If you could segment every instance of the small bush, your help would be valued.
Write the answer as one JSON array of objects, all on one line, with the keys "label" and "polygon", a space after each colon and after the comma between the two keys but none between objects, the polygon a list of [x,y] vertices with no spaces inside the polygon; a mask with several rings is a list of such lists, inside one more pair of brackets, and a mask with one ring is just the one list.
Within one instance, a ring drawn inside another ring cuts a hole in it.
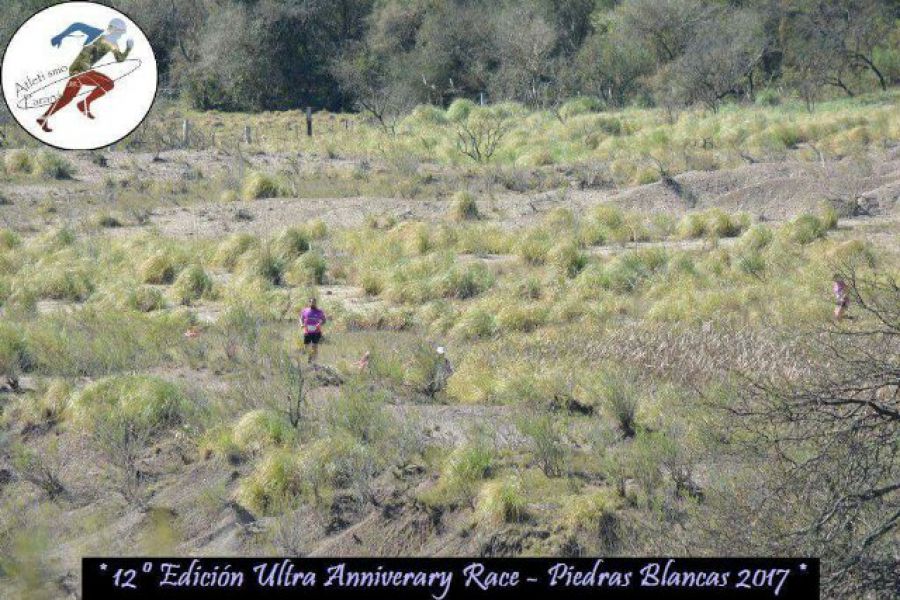
[{"label": "small bush", "polygon": [[17,379],[27,362],[27,357],[25,340],[24,336],[19,328],[9,323],[0,322],[0,375],[12,379]]},{"label": "small bush", "polygon": [[328,404],[326,419],[332,429],[345,432],[364,443],[377,443],[385,440],[390,431],[391,419],[389,414],[384,407],[386,396],[383,392],[373,391],[360,385],[351,384],[343,388],[340,396]]},{"label": "small bush", "polygon": [[238,450],[244,453],[256,454],[269,449],[292,444],[296,438],[296,430],[286,418],[270,410],[258,409],[246,413],[234,426],[231,438]]},{"label": "small bush", "polygon": [[304,482],[300,465],[294,452],[283,449],[275,449],[267,454],[255,467],[250,476],[242,480],[238,488],[237,497],[238,502],[249,509],[265,515],[275,514],[292,507],[295,500],[302,492]]},{"label": "small bush", "polygon": [[511,477],[500,481],[493,481],[483,484],[478,494],[476,505],[476,517],[480,522],[494,526],[521,521],[525,515],[527,502],[524,493],[521,480]]},{"label": "small bush", "polygon": [[144,261],[140,266],[138,270],[138,274],[140,281],[147,284],[166,285],[173,283],[179,270],[180,266],[170,253],[164,250],[159,250]]},{"label": "small bush", "polygon": [[64,180],[71,179],[74,174],[74,168],[70,162],[58,153],[47,151],[43,151],[38,154],[35,166],[35,173],[47,177],[58,180]]},{"label": "small bush", "polygon": [[242,187],[242,199],[247,200],[274,198],[284,195],[285,191],[282,185],[276,178],[271,175],[263,173],[255,172],[246,177]]},{"label": "small bush", "polygon": [[461,122],[466,120],[471,112],[475,107],[475,103],[468,99],[461,98],[453,101],[448,108],[446,112],[447,119],[453,122]]},{"label": "small bush", "polygon": [[200,299],[209,295],[213,288],[213,284],[212,280],[203,268],[199,265],[194,264],[182,271],[174,282],[173,291],[176,301],[181,304],[186,305],[190,305]]},{"label": "small bush", "polygon": [[299,257],[305,253],[310,249],[308,234],[304,231],[295,227],[286,229],[276,238],[272,244],[272,251],[278,258],[284,261],[289,261]]},{"label": "small bush", "polygon": [[304,285],[321,285],[325,282],[328,265],[322,253],[317,251],[308,252],[298,259],[294,261],[290,267],[285,272],[284,279],[286,284],[297,286]]},{"label": "small bush", "polygon": [[95,431],[114,424],[116,417],[122,417],[124,426],[130,428],[154,435],[169,427],[184,422],[191,409],[189,402],[176,385],[156,377],[133,375],[121,375],[103,379],[87,386],[74,398],[73,411],[78,421],[90,431]]},{"label": "small bush", "polygon": [[470,192],[462,191],[457,193],[453,196],[450,214],[452,219],[458,222],[472,220],[478,220],[480,215],[476,201],[474,197]]},{"label": "small bush", "polygon": [[826,224],[818,217],[814,215],[806,214],[798,217],[791,222],[787,227],[790,238],[795,242],[803,245],[808,244],[825,236],[827,232]]},{"label": "small bush", "polygon": [[165,297],[161,291],[155,288],[147,286],[139,286],[128,294],[126,301],[126,306],[131,309],[146,313],[164,309],[166,305]]},{"label": "small bush", "polygon": [[564,526],[573,531],[583,531],[595,535],[604,543],[604,547],[608,549],[615,549],[619,536],[617,531],[618,521],[616,512],[621,502],[608,489],[594,492],[573,497],[564,508],[562,520]]},{"label": "small bush", "polygon": [[587,256],[576,243],[568,241],[563,241],[552,248],[548,257],[550,264],[554,265],[561,273],[568,277],[574,277],[587,265]]},{"label": "small bush", "polygon": [[235,234],[219,244],[213,259],[213,264],[217,265],[230,271],[234,269],[242,255],[258,244],[258,239],[249,234]]},{"label": "small bush", "polygon": [[521,419],[517,428],[529,439],[529,445],[533,458],[537,464],[548,477],[560,476],[566,469],[566,464],[569,454],[563,432],[563,425],[560,421],[558,416],[549,414],[541,414]]},{"label": "small bush", "polygon": [[608,415],[617,423],[623,435],[627,438],[633,437],[637,431],[636,417],[639,404],[639,390],[630,374],[611,370],[605,370],[600,373],[599,377],[588,385],[592,393],[599,398]]},{"label": "small bush", "polygon": [[33,158],[26,150],[16,149],[6,153],[4,157],[4,164],[6,172],[11,175],[20,174],[31,174],[35,168],[35,164]]},{"label": "small bush", "polygon": [[484,442],[480,442],[457,447],[444,462],[438,482],[435,487],[424,495],[423,500],[430,504],[450,504],[460,501],[469,501],[477,491],[479,482],[488,476],[494,463],[494,453]]}]

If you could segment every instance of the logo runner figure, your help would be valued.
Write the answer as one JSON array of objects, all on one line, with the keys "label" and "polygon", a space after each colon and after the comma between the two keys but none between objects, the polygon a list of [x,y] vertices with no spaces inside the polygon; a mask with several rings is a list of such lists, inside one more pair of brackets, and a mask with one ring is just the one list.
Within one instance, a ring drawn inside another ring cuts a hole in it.
[{"label": "logo runner figure", "polygon": [[88,118],[94,119],[91,109],[91,104],[114,88],[114,81],[107,76],[92,69],[107,54],[112,53],[118,63],[127,58],[133,47],[133,40],[128,39],[124,53],[118,47],[118,41],[126,32],[126,24],[121,18],[113,18],[105,31],[82,23],[74,23],[61,33],[50,40],[54,47],[60,47],[64,38],[81,31],[86,37],[83,47],[69,69],[70,77],[61,95],[37,121],[45,132],[52,132],[47,122],[51,116],[69,104],[85,86],[94,88],[85,98],[77,103],[78,110]]}]

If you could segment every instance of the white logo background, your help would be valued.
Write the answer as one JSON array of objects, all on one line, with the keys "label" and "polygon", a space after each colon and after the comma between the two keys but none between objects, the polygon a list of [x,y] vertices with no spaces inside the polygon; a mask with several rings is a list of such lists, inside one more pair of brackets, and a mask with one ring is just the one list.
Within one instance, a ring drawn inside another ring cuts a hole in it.
[{"label": "white logo background", "polygon": [[[70,2],[49,7],[30,18],[13,36],[3,58],[2,67],[2,86],[5,101],[13,117],[33,136],[45,143],[62,149],[83,150],[105,147],[123,138],[139,125],[151,108],[157,89],[157,67],[152,47],[143,32],[126,16],[112,8],[88,2]],[[50,118],[49,123],[52,132],[45,132],[37,122],[53,101],[61,95],[69,78],[68,69],[84,46],[85,35],[79,32],[63,39],[60,47],[54,47],[50,40],[74,23],[82,23],[105,31],[113,18],[120,18],[126,23],[127,31],[117,42],[121,50],[125,52],[127,39],[133,40],[134,45],[126,60],[119,64],[110,52],[92,68],[114,80],[115,88],[92,103],[91,110],[96,119],[90,120],[75,107],[94,88],[86,86],[81,89],[78,97]]]}]

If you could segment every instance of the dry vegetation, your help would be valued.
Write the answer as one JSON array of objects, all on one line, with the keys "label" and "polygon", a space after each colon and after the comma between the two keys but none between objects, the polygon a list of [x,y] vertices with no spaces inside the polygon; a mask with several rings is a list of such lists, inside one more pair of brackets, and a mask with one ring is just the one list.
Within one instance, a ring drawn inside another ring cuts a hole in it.
[{"label": "dry vegetation", "polygon": [[[0,273],[0,586],[37,597],[55,597],[74,584],[80,555],[128,553],[509,554],[823,554],[832,590],[888,590],[896,531],[896,487],[873,498],[852,498],[860,529],[850,532],[825,522],[857,562],[845,562],[808,529],[837,498],[794,483],[767,440],[790,431],[791,421],[744,421],[760,405],[748,386],[765,380],[781,391],[845,364],[808,340],[829,339],[832,273],[849,269],[858,279],[848,329],[895,331],[882,339],[884,409],[896,411],[897,243],[897,95],[889,94],[822,104],[812,116],[799,106],[724,107],[714,114],[692,109],[671,120],[664,110],[636,109],[600,113],[583,101],[563,106],[565,119],[513,105],[417,109],[391,132],[356,117],[308,140],[295,113],[199,114],[168,106],[115,152],[64,156],[24,147],[3,151]],[[765,187],[750,189],[740,206],[716,202],[715,178],[756,166],[823,170],[821,192],[782,206],[782,219],[761,219]],[[296,315],[312,294],[332,317],[317,370],[302,362]],[[897,421],[888,412],[876,438],[883,446],[859,493],[896,486]],[[199,131],[216,131],[215,142],[194,150],[152,148],[162,126],[187,115]],[[471,157],[472,140],[460,147],[458,126],[486,118],[502,120],[503,134]],[[811,437],[791,450],[794,458],[824,447]],[[320,214],[312,199],[323,196],[344,212]],[[256,140],[249,146],[237,144],[245,123],[252,123]],[[820,465],[846,457],[826,444]],[[452,375],[433,350],[447,346]],[[354,363],[368,351],[371,359],[362,372]],[[841,470],[822,473],[841,483]]]}]

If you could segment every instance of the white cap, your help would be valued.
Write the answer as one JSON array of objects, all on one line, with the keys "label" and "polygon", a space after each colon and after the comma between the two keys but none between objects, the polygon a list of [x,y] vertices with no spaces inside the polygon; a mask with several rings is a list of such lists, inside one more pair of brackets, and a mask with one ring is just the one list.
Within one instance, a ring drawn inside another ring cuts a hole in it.
[{"label": "white cap", "polygon": [[117,17],[112,19],[109,24],[109,29],[115,31],[124,33],[127,29],[125,22],[120,18]]},{"label": "white cap", "polygon": [[445,353],[445,348],[441,346],[437,347],[437,353],[442,355],[443,354]]}]

